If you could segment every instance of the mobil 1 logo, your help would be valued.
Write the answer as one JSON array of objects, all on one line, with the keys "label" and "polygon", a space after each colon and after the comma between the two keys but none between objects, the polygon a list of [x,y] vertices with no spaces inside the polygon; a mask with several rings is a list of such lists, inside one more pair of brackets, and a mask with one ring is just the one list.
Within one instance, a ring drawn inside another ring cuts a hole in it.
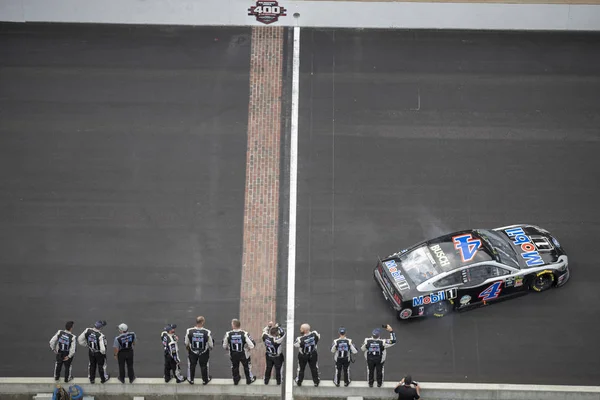
[{"label": "mobil 1 logo", "polygon": [[252,6],[248,9],[248,16],[255,16],[257,21],[261,22],[265,24],[270,24],[278,21],[280,16],[286,16],[286,9],[279,5],[277,1],[257,0],[256,5]]}]

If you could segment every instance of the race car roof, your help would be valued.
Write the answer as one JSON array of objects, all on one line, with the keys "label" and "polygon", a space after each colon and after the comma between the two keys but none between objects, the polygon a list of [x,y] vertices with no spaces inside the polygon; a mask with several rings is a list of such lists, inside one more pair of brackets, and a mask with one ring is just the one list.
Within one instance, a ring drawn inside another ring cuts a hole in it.
[{"label": "race car roof", "polygon": [[470,264],[493,260],[493,256],[487,243],[473,231],[463,231],[444,236],[424,242],[399,255],[400,267],[410,278],[417,285],[442,273],[454,270]]}]

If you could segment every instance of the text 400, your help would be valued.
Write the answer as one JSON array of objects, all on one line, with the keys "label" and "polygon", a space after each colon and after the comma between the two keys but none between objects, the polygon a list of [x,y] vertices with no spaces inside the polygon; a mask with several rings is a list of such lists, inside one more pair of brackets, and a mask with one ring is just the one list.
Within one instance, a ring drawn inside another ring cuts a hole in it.
[{"label": "text 400", "polygon": [[269,14],[280,14],[281,10],[281,6],[257,6],[254,10],[255,13],[260,14],[264,13]]}]

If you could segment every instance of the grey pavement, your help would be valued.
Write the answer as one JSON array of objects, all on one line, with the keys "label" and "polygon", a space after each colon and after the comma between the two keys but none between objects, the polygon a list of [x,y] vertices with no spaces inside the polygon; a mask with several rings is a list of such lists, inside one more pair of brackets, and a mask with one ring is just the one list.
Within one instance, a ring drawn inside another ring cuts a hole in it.
[{"label": "grey pavement", "polygon": [[[50,337],[70,319],[76,320],[75,334],[102,318],[109,322],[105,329],[111,347],[118,323],[126,322],[140,337],[136,355],[136,374],[146,377],[162,377],[163,360],[159,335],[165,323],[177,323],[180,338],[198,314],[203,314],[219,342],[233,317],[238,316],[243,222],[250,38],[250,29],[96,26],[26,25],[0,25],[0,250],[0,311],[2,315],[0,352],[5,355],[0,376],[51,376],[53,357],[47,344]],[[228,378],[229,364],[222,349],[216,349],[211,364],[213,376]],[[87,353],[80,348],[74,362],[74,376],[87,375]],[[109,372],[116,376],[116,361],[108,360]]]},{"label": "grey pavement", "polygon": [[[600,35],[541,33],[494,33],[314,30],[305,29],[302,34],[300,85],[298,239],[296,323],[308,322],[323,335],[319,361],[322,379],[333,379],[333,364],[328,348],[340,325],[346,326],[349,336],[359,343],[382,323],[391,323],[398,333],[399,343],[389,351],[385,380],[398,380],[407,372],[420,381],[597,385],[600,380],[597,333],[600,323],[600,277],[595,246],[600,233],[600,175]],[[495,227],[515,223],[535,223],[552,231],[566,247],[571,259],[572,279],[564,288],[524,297],[445,318],[399,323],[386,305],[371,276],[377,258],[443,233],[474,227]],[[365,380],[367,374],[363,356],[352,367],[353,380]]]}]

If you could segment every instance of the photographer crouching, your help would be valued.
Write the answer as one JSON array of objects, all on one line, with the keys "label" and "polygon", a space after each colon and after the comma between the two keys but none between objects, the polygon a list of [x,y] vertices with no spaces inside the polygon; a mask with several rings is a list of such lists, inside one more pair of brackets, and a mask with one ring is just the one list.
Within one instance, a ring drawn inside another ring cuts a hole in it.
[{"label": "photographer crouching", "polygon": [[398,400],[415,400],[420,399],[420,389],[417,382],[412,380],[412,377],[409,375],[407,375],[398,383],[394,391],[394,392],[398,394]]}]

